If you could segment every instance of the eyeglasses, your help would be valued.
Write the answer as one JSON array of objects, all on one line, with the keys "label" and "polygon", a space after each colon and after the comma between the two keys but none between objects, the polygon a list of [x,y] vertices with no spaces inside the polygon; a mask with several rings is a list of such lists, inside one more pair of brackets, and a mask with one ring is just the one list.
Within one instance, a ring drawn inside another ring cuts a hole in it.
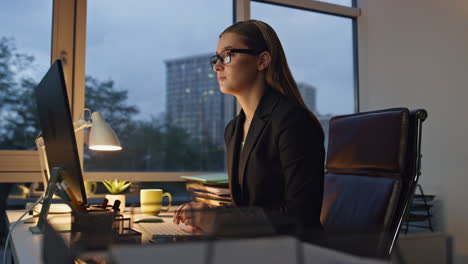
[{"label": "eyeglasses", "polygon": [[210,63],[212,67],[213,68],[216,64],[218,60],[220,60],[222,65],[230,64],[231,60],[231,53],[241,53],[254,55],[258,55],[260,52],[257,51],[252,49],[226,49],[215,55],[210,58]]}]

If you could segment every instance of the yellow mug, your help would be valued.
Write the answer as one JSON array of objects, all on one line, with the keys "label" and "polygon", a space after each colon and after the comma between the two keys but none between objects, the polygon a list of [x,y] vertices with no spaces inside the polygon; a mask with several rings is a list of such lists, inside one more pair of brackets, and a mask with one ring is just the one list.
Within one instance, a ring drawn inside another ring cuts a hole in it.
[{"label": "yellow mug", "polygon": [[[140,194],[141,212],[145,214],[157,215],[162,211],[168,211],[171,207],[172,202],[172,198],[171,194],[167,192],[165,193],[164,194],[162,189],[142,189],[141,191],[140,189]],[[169,201],[168,200],[168,205],[166,209],[162,209],[162,201],[164,196],[167,196]]]},{"label": "yellow mug", "polygon": [[96,193],[97,189],[97,184],[96,182],[86,181],[85,180],[84,184],[86,195],[88,196]]}]

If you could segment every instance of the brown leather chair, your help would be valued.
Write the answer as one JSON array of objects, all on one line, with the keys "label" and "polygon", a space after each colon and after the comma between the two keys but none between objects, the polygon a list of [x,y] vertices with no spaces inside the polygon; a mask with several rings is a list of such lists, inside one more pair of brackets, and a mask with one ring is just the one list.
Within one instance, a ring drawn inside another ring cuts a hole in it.
[{"label": "brown leather chair", "polygon": [[[390,255],[396,241],[403,218],[409,209],[420,172],[421,125],[427,116],[427,112],[422,109],[411,111],[405,108],[388,109],[334,117],[330,120],[329,139],[326,166],[324,198],[321,217],[322,224],[331,241],[341,241],[341,249],[354,253],[383,257]],[[364,250],[356,250],[350,249],[359,244]]]}]

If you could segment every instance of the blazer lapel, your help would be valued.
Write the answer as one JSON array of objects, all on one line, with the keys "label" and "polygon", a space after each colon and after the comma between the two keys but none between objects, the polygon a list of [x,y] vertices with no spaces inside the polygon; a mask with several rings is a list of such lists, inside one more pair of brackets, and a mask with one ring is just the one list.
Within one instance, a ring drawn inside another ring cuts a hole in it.
[{"label": "blazer lapel", "polygon": [[241,122],[242,118],[238,117],[235,123],[232,133],[231,137],[227,145],[227,164],[228,168],[229,182],[232,200],[235,206],[240,200],[240,190],[232,190],[238,188],[238,167],[232,166],[239,163],[234,162],[239,159],[238,154],[240,150],[240,144],[242,139],[241,126],[243,122]]},{"label": "blazer lapel", "polygon": [[[245,181],[245,172],[247,163],[251,153],[254,147],[266,124],[270,114],[273,110],[277,103],[279,99],[279,94],[272,88],[268,88],[261,100],[256,110],[249,129],[247,136],[246,141],[241,154],[241,158],[239,164],[239,175],[240,185],[242,189]],[[243,123],[242,121],[237,123]]]},{"label": "blazer lapel", "polygon": [[255,116],[254,116],[251,123],[246,140],[245,144],[241,153],[241,158],[239,164],[239,177],[241,189],[243,187],[244,182],[245,170],[247,162],[250,156],[250,154],[256,142],[262,131],[265,126],[266,122]]}]

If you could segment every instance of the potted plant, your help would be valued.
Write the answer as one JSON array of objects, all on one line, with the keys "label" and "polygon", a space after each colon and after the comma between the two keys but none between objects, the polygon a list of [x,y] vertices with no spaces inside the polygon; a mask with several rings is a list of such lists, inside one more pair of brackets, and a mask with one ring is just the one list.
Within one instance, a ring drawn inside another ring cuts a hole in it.
[{"label": "potted plant", "polygon": [[115,200],[119,200],[121,202],[120,206],[120,210],[122,213],[125,209],[126,198],[124,194],[119,194],[128,188],[132,183],[132,182],[113,179],[115,180],[105,180],[102,182],[111,194],[106,195],[105,198],[108,199],[108,203],[109,205],[113,205],[115,201]]}]

